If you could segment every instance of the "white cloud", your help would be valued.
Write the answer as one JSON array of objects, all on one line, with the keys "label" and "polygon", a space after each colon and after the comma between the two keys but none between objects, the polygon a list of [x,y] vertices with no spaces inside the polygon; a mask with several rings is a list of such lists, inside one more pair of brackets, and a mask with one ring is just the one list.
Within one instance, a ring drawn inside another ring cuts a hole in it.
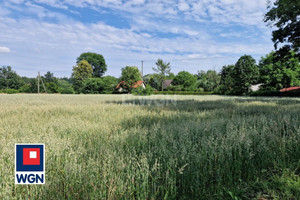
[{"label": "white cloud", "polygon": [[[250,2],[243,0],[229,0],[221,1],[205,0],[201,1],[195,0],[188,0],[175,3],[171,0],[159,1],[132,0],[128,1],[116,0],[34,0],[26,3],[26,8],[13,4],[6,4],[5,9],[19,10],[19,13],[25,12],[35,16],[34,18],[14,18],[9,14],[0,15],[0,44],[14,48],[14,54],[0,55],[0,65],[9,65],[17,67],[16,71],[22,71],[23,75],[33,74],[39,70],[52,71],[58,75],[70,75],[76,59],[82,52],[91,51],[103,54],[108,65],[108,73],[117,77],[120,73],[120,69],[126,65],[139,65],[141,60],[151,60],[152,65],[157,58],[161,58],[171,61],[175,73],[188,67],[196,71],[198,66],[221,66],[225,64],[234,63],[238,57],[244,54],[248,54],[260,57],[273,49],[271,41],[266,42],[265,35],[247,35],[247,30],[238,32],[224,28],[229,25],[236,24],[243,26],[252,25],[258,33],[262,32],[266,35],[270,33],[264,29],[261,15],[265,9],[260,0],[254,0]],[[127,11],[118,13],[120,18],[125,17],[129,24],[129,28],[119,28],[102,22],[100,17],[98,22],[90,23],[82,23],[70,18],[64,14],[52,11],[42,6],[43,3],[54,7],[67,8],[71,6],[92,8],[96,10],[102,8],[109,8],[115,11]],[[225,38],[235,37],[240,39],[230,43],[219,40],[219,35]],[[249,37],[265,38],[258,42],[247,42],[241,40]],[[147,61],[145,67],[145,73],[151,72],[150,61],[147,72]],[[220,31],[216,31],[218,23],[223,26]],[[48,18],[55,19],[55,22],[46,22]]]},{"label": "white cloud", "polygon": [[[53,72],[67,75],[71,74],[71,70],[76,58],[83,52],[87,51],[93,51],[103,54],[106,59],[109,66],[108,73],[117,76],[120,74],[120,68],[130,64],[138,65],[141,59],[152,59],[163,58],[177,60],[172,63],[177,65],[177,71],[183,68],[187,64],[191,67],[195,67],[200,64],[195,61],[189,63],[188,60],[197,58],[197,56],[188,56],[187,52],[192,52],[196,55],[200,55],[199,59],[221,64],[221,60],[218,61],[210,55],[221,54],[229,56],[233,59],[240,55],[247,54],[255,55],[259,54],[263,55],[269,51],[271,45],[245,44],[233,43],[229,44],[217,42],[209,38],[193,37],[194,33],[190,33],[191,37],[187,37],[179,36],[175,38],[162,38],[129,29],[122,29],[107,25],[103,23],[85,24],[78,22],[71,24],[56,24],[36,21],[34,20],[14,20],[0,17],[0,27],[2,31],[0,33],[0,43],[5,42],[13,46],[16,51],[15,55],[11,57],[4,56],[0,58],[1,62],[15,62],[13,63],[0,63],[0,64],[8,64],[13,66],[37,68],[42,67]],[[222,63],[230,61],[223,59]],[[185,62],[178,62],[182,59]]]},{"label": "white cloud", "polygon": [[0,46],[0,53],[7,53],[11,52],[9,48],[8,47],[4,47]]},{"label": "white cloud", "polygon": [[189,4],[188,4],[183,1],[178,4],[178,9],[181,11],[185,11],[189,10],[190,6],[189,8]]},{"label": "white cloud", "polygon": [[[172,0],[164,0],[166,1],[154,0],[149,1],[141,0],[131,0],[127,1],[117,0],[103,0],[99,1],[95,0],[34,0],[31,2],[43,3],[55,7],[68,9],[70,6],[81,7],[106,8],[123,11],[135,14],[152,17],[160,17],[165,19],[178,18],[176,9],[180,12],[184,12],[183,14],[188,17],[198,21],[208,20],[207,16],[215,22],[228,24],[229,23],[236,23],[249,25],[254,25],[261,22],[261,17],[266,9],[266,2],[263,0],[225,0],[221,1],[209,0],[204,0],[200,1],[196,0],[190,0],[180,1],[177,3]],[[18,1],[22,2],[22,0],[14,0]]]}]

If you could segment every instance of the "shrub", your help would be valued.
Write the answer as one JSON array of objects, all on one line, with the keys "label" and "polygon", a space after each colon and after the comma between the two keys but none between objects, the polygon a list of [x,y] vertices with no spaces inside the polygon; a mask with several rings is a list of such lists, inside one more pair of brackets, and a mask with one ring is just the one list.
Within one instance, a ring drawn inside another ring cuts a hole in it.
[{"label": "shrub", "polygon": [[31,84],[26,84],[20,88],[19,91],[19,92],[24,93],[31,93],[32,92],[32,88]]},{"label": "shrub", "polygon": [[59,88],[57,84],[53,82],[49,82],[45,83],[45,86],[47,90],[47,93],[58,93],[59,92]]},{"label": "shrub", "polygon": [[184,88],[183,87],[182,85],[171,85],[167,87],[166,90],[169,91],[180,91]]},{"label": "shrub", "polygon": [[190,91],[154,91],[153,94],[159,94],[174,95],[210,95],[214,93],[210,92],[206,92]]},{"label": "shrub", "polygon": [[149,85],[147,85],[146,88],[144,88],[141,86],[137,87],[139,88],[135,88],[132,90],[132,94],[137,95],[145,96],[147,95],[151,95],[153,93],[154,89]]},{"label": "shrub", "polygon": [[74,94],[75,93],[73,88],[71,87],[67,87],[69,88],[63,88],[60,93],[63,94]]},{"label": "shrub", "polygon": [[15,89],[3,89],[2,91],[3,93],[12,94],[19,93],[19,91]]},{"label": "shrub", "polygon": [[266,90],[262,89],[264,90],[260,90],[250,93],[250,96],[269,96],[286,97],[300,97],[300,91],[298,90],[289,91],[285,92],[281,92],[276,90]]},{"label": "shrub", "polygon": [[104,84],[102,80],[103,79],[97,78],[88,78],[90,79],[86,79],[83,84],[83,87],[81,91],[82,92],[85,94],[98,94],[102,93],[102,92],[104,89]]}]

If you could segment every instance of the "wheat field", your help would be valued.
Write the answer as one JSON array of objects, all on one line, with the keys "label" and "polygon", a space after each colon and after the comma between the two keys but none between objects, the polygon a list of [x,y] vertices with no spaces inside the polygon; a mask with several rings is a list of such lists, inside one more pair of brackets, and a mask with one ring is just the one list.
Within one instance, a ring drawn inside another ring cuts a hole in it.
[{"label": "wheat field", "polygon": [[[300,199],[300,98],[261,98],[214,96],[169,96],[157,95],[144,97],[127,95],[47,95],[20,94],[16,95],[0,95],[0,199]],[[14,185],[15,143],[45,143],[46,147],[45,161],[46,185]]]}]

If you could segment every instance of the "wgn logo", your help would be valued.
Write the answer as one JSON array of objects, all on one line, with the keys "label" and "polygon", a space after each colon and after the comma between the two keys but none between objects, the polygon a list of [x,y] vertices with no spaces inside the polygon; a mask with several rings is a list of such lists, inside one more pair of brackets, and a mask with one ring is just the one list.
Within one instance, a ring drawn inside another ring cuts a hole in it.
[{"label": "wgn logo", "polygon": [[16,144],[15,147],[15,184],[44,184],[45,182],[45,145],[43,144]]}]

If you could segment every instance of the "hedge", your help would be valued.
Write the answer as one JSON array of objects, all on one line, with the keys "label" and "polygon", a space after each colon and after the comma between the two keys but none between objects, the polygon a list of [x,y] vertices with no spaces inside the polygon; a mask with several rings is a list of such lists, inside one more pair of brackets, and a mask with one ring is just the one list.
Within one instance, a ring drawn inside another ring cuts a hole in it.
[{"label": "hedge", "polygon": [[158,96],[158,94],[171,95],[211,95],[214,93],[212,92],[207,92],[191,91],[154,91],[153,94],[157,94]]},{"label": "hedge", "polygon": [[250,93],[250,96],[269,96],[286,97],[300,97],[300,90],[296,90],[284,92],[276,91],[264,90],[260,90],[255,92]]}]

